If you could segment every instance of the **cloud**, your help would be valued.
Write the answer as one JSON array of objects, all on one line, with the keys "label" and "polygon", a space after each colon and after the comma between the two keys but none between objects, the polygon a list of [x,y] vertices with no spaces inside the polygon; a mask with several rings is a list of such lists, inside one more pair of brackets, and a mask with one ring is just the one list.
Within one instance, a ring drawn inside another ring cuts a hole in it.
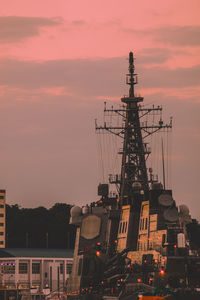
[{"label": "cloud", "polygon": [[161,42],[167,43],[171,45],[178,46],[199,46],[200,44],[200,26],[181,26],[183,27],[178,26],[174,26],[170,27],[166,27],[154,30],[152,32],[155,37],[155,40]]},{"label": "cloud", "polygon": [[[117,95],[122,95],[127,89],[125,85],[125,75],[127,72],[127,58],[117,58],[97,59],[57,60],[41,62],[33,61],[22,61],[7,59],[0,59],[0,86],[15,87],[25,89],[34,89],[63,87],[67,88],[68,93],[76,95],[81,95],[97,97],[100,96],[109,96],[113,97]],[[137,60],[136,67],[136,71],[139,75],[140,89],[155,88],[178,88],[195,87],[199,86],[200,69],[200,65],[184,68],[170,69],[165,66],[151,66],[145,67],[145,62],[156,60],[156,56],[142,56]],[[168,54],[166,52],[161,60],[166,59]]]},{"label": "cloud", "polygon": [[19,42],[23,40],[34,36],[38,36],[41,28],[43,27],[52,26],[56,26],[61,24],[61,20],[57,18],[53,18],[33,17],[27,17],[11,16],[8,16],[4,17],[0,17],[0,42],[3,43],[10,43]]},{"label": "cloud", "polygon": [[121,31],[127,34],[128,34],[145,37],[149,37],[154,39],[155,41],[165,43],[163,44],[168,44],[172,46],[199,46],[200,44],[200,26],[172,26],[157,28],[153,28],[144,30],[140,30],[131,28],[126,28],[121,26]]}]

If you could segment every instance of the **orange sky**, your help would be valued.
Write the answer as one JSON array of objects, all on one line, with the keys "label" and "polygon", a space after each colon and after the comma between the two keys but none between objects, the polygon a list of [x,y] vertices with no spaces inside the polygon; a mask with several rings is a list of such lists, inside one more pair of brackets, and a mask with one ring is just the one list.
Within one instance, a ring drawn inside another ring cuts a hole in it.
[{"label": "orange sky", "polygon": [[102,1],[90,0],[50,0],[46,1],[36,0],[8,0],[1,4],[0,29],[0,106],[2,115],[0,121],[2,147],[0,149],[1,172],[0,173],[1,187],[8,190],[8,203],[18,203],[24,207],[49,206],[56,202],[87,203],[96,200],[97,170],[97,158],[93,120],[100,115],[104,99],[119,99],[127,90],[124,83],[127,70],[127,55],[131,49],[136,55],[136,70],[139,75],[139,85],[137,89],[145,98],[146,103],[154,102],[165,106],[167,116],[174,115],[173,144],[173,190],[176,202],[188,204],[193,216],[199,218],[200,210],[198,190],[200,161],[199,156],[200,136],[199,131],[200,79],[200,23],[199,18],[200,4],[199,0],[170,0],[166,1],[154,0],[127,1],[113,0]]}]

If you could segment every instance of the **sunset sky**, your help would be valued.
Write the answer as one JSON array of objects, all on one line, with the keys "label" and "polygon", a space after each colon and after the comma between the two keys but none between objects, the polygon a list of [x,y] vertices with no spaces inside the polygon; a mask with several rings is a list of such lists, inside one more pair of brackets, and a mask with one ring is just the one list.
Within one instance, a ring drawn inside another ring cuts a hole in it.
[{"label": "sunset sky", "polygon": [[199,156],[200,142],[200,0],[139,0],[105,0],[98,1],[94,0],[8,0],[1,2],[0,31],[0,137],[1,141],[0,154],[0,188],[7,190],[7,204],[17,203],[23,207],[50,206],[57,202],[63,202],[81,205],[97,200],[96,192],[98,181],[96,137],[94,127],[94,119],[102,114],[104,100],[117,101],[126,93],[125,76],[127,72],[127,58],[129,51],[133,51],[136,58],[136,71],[139,75],[139,84],[136,89],[144,98],[145,103],[155,103],[164,107],[167,119],[172,115],[174,120],[172,161],[173,169],[172,177],[174,198],[178,204],[184,203],[189,206],[192,217],[200,219],[200,207],[199,184],[200,160]]}]

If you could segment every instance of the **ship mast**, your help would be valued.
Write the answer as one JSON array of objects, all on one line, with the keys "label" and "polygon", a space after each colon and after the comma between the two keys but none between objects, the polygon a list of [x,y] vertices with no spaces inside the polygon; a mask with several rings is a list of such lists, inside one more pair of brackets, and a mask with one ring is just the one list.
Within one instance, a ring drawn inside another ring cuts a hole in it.
[{"label": "ship mast", "polygon": [[[126,114],[125,127],[124,140],[122,162],[121,177],[120,198],[120,202],[123,203],[124,196],[130,196],[132,193],[133,182],[137,182],[141,184],[141,188],[145,191],[148,191],[149,188],[145,156],[145,152],[140,124],[139,109],[140,109],[138,103],[143,101],[143,97],[136,97],[134,91],[134,85],[137,84],[137,74],[135,74],[134,61],[133,53],[130,51],[129,58],[129,74],[127,74],[127,83],[130,87],[129,92],[129,97],[124,97],[120,100],[126,104]],[[129,203],[130,201],[132,199],[127,199]]]},{"label": "ship mast", "polygon": [[[138,82],[136,73],[135,75],[134,58],[133,53],[129,52],[129,72],[126,78],[126,84],[129,85],[129,96],[121,98],[123,105],[118,109],[111,108],[107,110],[106,103],[105,104],[104,112],[107,116],[115,114],[122,117],[123,122],[121,126],[108,126],[105,121],[104,126],[98,126],[96,122],[96,132],[101,133],[107,131],[120,137],[123,139],[123,148],[121,152],[119,152],[122,156],[121,172],[120,176],[116,175],[109,178],[109,182],[116,184],[119,194],[119,201],[121,205],[129,204],[134,205],[134,186],[144,191],[144,194],[148,194],[150,181],[152,184],[152,174],[149,179],[147,170],[146,161],[150,153],[150,149],[147,142],[145,142],[145,138],[162,129],[168,129],[172,127],[172,120],[167,124],[164,125],[161,117],[162,107],[159,106],[155,107],[145,108],[141,106],[140,102],[143,102],[143,97],[136,96],[134,89],[135,86]],[[140,122],[141,118],[152,113],[160,114],[160,119],[158,124],[144,124]]]}]

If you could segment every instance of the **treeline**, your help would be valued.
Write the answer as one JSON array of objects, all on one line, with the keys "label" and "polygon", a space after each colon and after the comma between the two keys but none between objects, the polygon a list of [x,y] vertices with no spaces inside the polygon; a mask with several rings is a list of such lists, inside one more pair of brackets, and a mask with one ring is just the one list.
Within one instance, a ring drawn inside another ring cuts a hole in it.
[{"label": "treeline", "polygon": [[33,209],[27,208],[21,208],[17,205],[6,205],[6,248],[11,248],[74,248],[76,230],[74,226],[69,224],[70,214],[71,205],[60,203],[58,203],[49,209],[44,208],[46,207],[38,207]]}]

